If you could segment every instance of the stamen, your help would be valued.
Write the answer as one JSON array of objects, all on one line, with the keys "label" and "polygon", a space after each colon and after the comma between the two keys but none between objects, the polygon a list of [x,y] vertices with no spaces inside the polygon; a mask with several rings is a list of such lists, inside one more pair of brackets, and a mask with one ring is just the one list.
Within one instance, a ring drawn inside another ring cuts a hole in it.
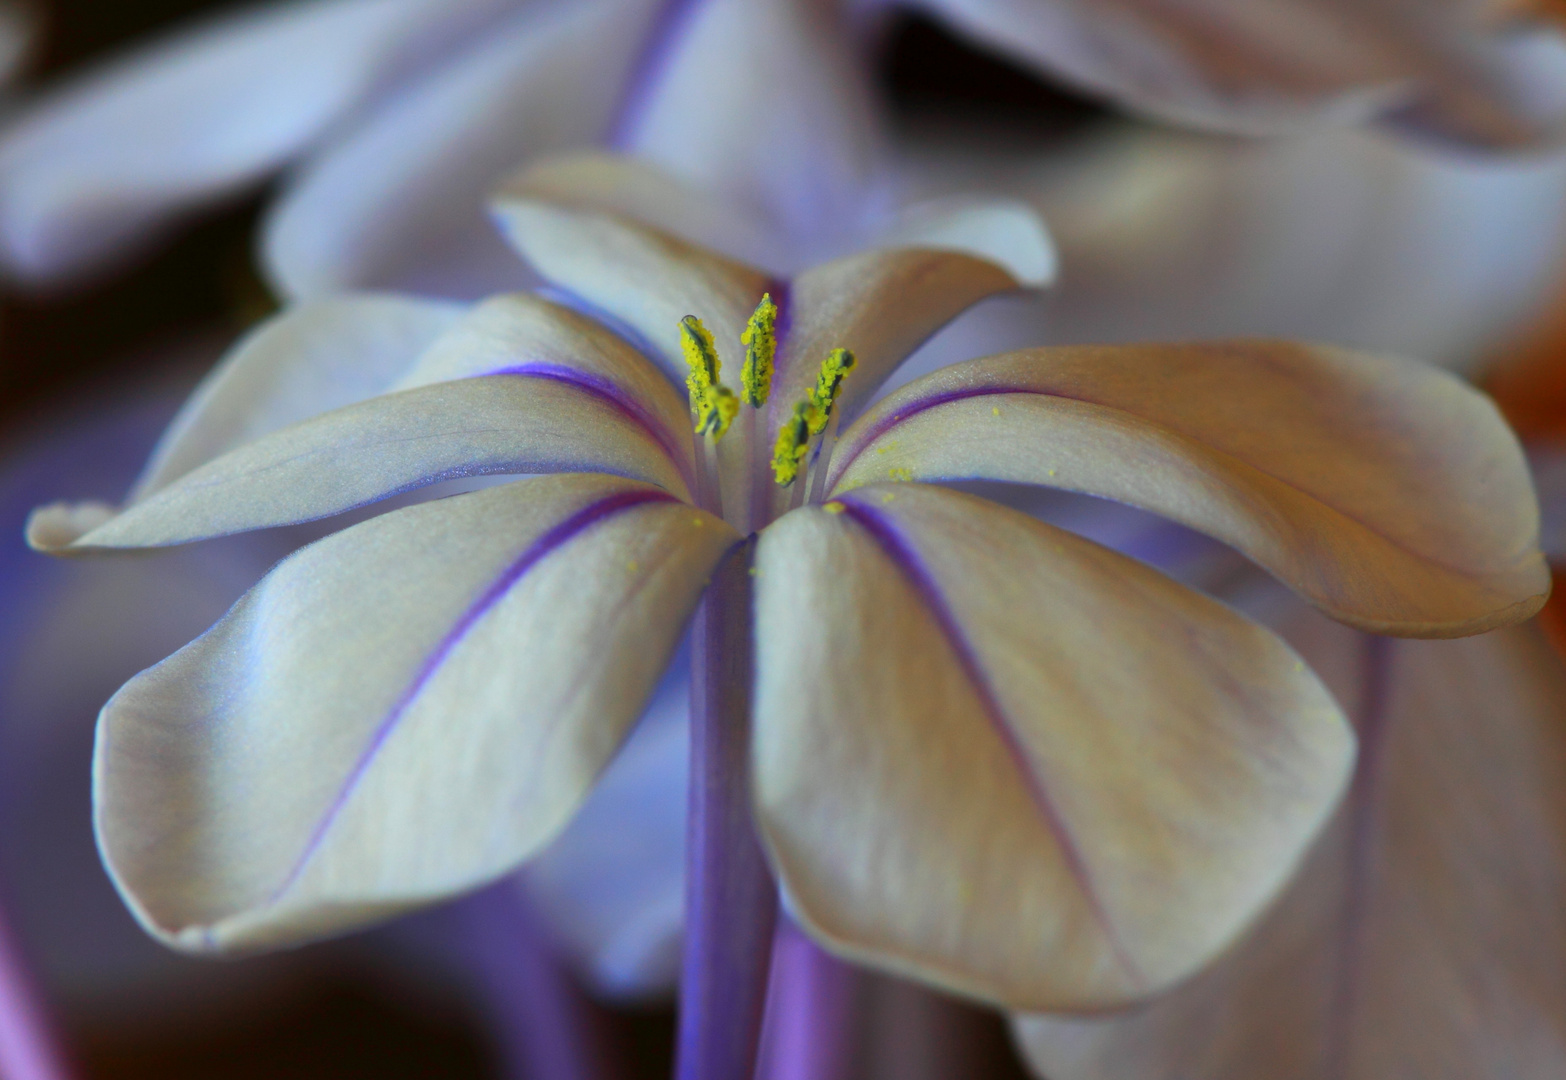
[{"label": "stamen", "polygon": [[811,401],[807,400],[796,403],[792,416],[781,425],[778,435],[772,460],[772,466],[776,484],[786,487],[794,483],[809,449],[812,430],[819,412]]},{"label": "stamen", "polygon": [[768,293],[764,295],[741,336],[741,342],[746,348],[746,357],[742,370],[742,398],[745,404],[758,408],[766,404],[770,393],[776,348],[776,324],[778,309]]},{"label": "stamen", "polygon": [[841,390],[842,384],[855,366],[855,357],[849,349],[837,348],[832,351],[822,363],[816,385],[809,393],[811,403],[816,407],[818,415],[810,431],[812,436],[820,434],[826,427],[832,413],[834,403]]},{"label": "stamen", "polygon": [[681,342],[689,373],[686,380],[691,410],[694,418],[694,429],[697,434],[710,434],[716,439],[721,439],[738,413],[739,403],[732,392],[720,383],[721,363],[712,335],[697,317],[689,315],[681,319]]}]

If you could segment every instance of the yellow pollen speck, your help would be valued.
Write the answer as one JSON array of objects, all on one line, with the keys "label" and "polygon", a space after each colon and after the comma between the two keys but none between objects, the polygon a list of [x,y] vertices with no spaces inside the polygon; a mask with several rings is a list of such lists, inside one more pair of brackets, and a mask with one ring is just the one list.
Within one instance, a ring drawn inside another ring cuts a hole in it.
[{"label": "yellow pollen speck", "polygon": [[890,492],[882,493],[881,502],[885,504],[892,502],[896,497],[894,493]]},{"label": "yellow pollen speck", "polygon": [[877,447],[876,452],[878,455],[887,453],[897,448],[898,444],[896,440],[888,442],[882,446]]},{"label": "yellow pollen speck", "polygon": [[758,408],[766,403],[769,397],[776,349],[776,323],[778,309],[768,293],[764,295],[741,336],[741,342],[747,351],[742,371],[742,398],[745,403]]},{"label": "yellow pollen speck", "polygon": [[1296,661],[1294,665],[1294,669],[1296,673],[1302,673],[1307,669],[1304,663],[1300,661]]},{"label": "yellow pollen speck", "polygon": [[635,560],[631,560],[626,563],[628,572],[634,573],[639,569],[639,565]]},{"label": "yellow pollen speck", "polygon": [[1058,470],[1051,468],[1047,470],[1047,475],[1051,477],[1055,476]]},{"label": "yellow pollen speck", "polygon": [[893,467],[888,470],[889,478],[894,482],[911,482],[914,478],[913,471],[907,467]]},{"label": "yellow pollen speck", "polygon": [[996,417],[1000,417],[1000,411],[998,407],[992,407],[992,415]]},{"label": "yellow pollen speck", "polygon": [[693,518],[692,521],[693,526],[698,527],[704,527],[704,519],[698,516]]},{"label": "yellow pollen speck", "polygon": [[846,508],[842,503],[835,501],[824,503],[822,509],[826,512],[832,514],[840,514],[844,512]]}]

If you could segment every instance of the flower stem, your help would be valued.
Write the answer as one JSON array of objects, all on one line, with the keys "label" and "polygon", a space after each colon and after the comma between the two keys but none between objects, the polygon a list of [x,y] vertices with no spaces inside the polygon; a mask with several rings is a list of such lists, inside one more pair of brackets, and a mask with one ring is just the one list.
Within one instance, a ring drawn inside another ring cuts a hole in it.
[{"label": "flower stem", "polygon": [[70,1074],[46,1022],[39,998],[23,967],[22,961],[5,920],[4,911],[0,908],[0,1076],[8,1080],[66,1080]]},{"label": "flower stem", "polygon": [[772,969],[758,1080],[847,1080],[859,1074],[867,977],[861,970],[822,951],[790,921],[781,919],[774,945]]},{"label": "flower stem", "polygon": [[695,620],[692,642],[691,760],[684,955],[680,1000],[675,1080],[752,1080],[759,1043],[778,897],[760,849],[750,809],[749,718],[752,655],[750,569],[753,540],[733,548],[716,569]]}]

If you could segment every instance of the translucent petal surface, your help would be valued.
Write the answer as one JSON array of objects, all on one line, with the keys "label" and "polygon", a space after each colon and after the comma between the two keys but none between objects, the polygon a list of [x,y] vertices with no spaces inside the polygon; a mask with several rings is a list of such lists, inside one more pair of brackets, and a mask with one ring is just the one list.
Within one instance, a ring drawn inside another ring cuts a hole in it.
[{"label": "translucent petal surface", "polygon": [[1336,801],[1353,756],[1353,736],[1322,685],[1273,634],[1136,562],[984,500],[921,485],[867,488],[844,497],[841,512],[812,508],[787,515],[762,535],[757,562],[758,671],[755,758],[758,817],[793,912],[811,934],[845,955],[992,1001],[1044,1010],[1102,1007],[1148,995],[1191,972],[1236,935],[1280,887]]},{"label": "translucent petal surface", "polygon": [[1456,378],[1417,362],[1284,342],[1037,349],[953,366],[911,384],[879,403],[846,433],[833,461],[838,490],[885,479],[998,479],[1051,485],[1115,498],[1165,515],[1237,547],[1336,618],[1371,629],[1411,636],[1457,636],[1524,619],[1542,604],[1550,585],[1538,548],[1538,511],[1520,449],[1491,402]]},{"label": "translucent petal surface", "polygon": [[655,688],[714,562],[736,537],[725,525],[652,488],[603,477],[565,476],[533,479],[396,511],[331,536],[285,560],[206,635],[129,683],[104,707],[94,768],[96,819],[104,856],[124,896],[150,931],[181,950],[224,951],[276,946],[343,930],[499,877],[544,845],[565,825]]}]

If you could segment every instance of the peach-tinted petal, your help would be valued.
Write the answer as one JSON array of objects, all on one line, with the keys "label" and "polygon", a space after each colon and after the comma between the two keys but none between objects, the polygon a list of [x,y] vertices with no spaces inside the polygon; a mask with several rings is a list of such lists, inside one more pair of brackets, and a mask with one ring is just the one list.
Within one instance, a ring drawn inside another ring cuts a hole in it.
[{"label": "peach-tinted petal", "polygon": [[1353,736],[1323,686],[1274,634],[1139,563],[982,499],[919,484],[856,490],[837,503],[791,513],[762,534],[757,560],[756,779],[758,818],[796,919],[835,952],[992,1001],[1041,1010],[1104,1007],[1146,996],[1189,974],[1231,940],[1279,889],[1335,803],[1353,758]]},{"label": "peach-tinted petal", "polygon": [[1533,627],[1519,627],[1460,642],[1384,642],[1377,645],[1315,616],[1289,634],[1322,671],[1342,670],[1363,731],[1360,773],[1342,812],[1275,909],[1224,960],[1136,1014],[1096,1019],[1018,1017],[1017,1039],[1041,1075],[1054,1080],[1317,1080],[1546,1080],[1566,1073],[1566,905],[1566,726],[1566,672]]},{"label": "peach-tinted petal", "polygon": [[1453,376],[1413,361],[1289,343],[1244,342],[1039,349],[955,365],[909,385],[881,402],[847,432],[833,460],[838,491],[891,478],[937,480],[980,478],[1037,483],[1104,495],[1155,511],[1234,545],[1335,618],[1369,629],[1408,636],[1458,636],[1521,620],[1541,606],[1550,584],[1538,546],[1538,511],[1520,448],[1490,401]]},{"label": "peach-tinted petal", "polygon": [[95,760],[95,817],[107,865],[134,912],[150,932],[179,949],[206,953],[278,946],[351,928],[495,879],[541,848],[565,825],[655,688],[713,564],[737,537],[727,526],[656,489],[603,476],[540,477],[395,511],[326,538],[285,560],[206,635],[130,682],[104,707]]}]

